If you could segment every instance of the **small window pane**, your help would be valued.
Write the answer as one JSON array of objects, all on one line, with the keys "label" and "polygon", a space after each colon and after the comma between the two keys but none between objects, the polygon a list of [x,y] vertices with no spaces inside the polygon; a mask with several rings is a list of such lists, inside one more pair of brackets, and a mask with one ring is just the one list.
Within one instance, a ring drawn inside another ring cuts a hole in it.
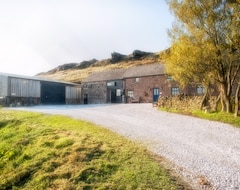
[{"label": "small window pane", "polygon": [[116,92],[116,96],[121,96],[121,89],[117,89]]},{"label": "small window pane", "polygon": [[116,82],[112,81],[111,82],[107,82],[107,86],[116,86]]},{"label": "small window pane", "polygon": [[171,75],[168,75],[167,78],[168,81],[172,81],[173,80]]},{"label": "small window pane", "polygon": [[128,95],[129,97],[133,97],[133,91],[128,91]]},{"label": "small window pane", "polygon": [[173,89],[172,87],[172,95],[178,95],[179,93],[179,88],[178,87],[174,87]]},{"label": "small window pane", "polygon": [[156,88],[154,90],[154,95],[159,95],[159,90],[160,89]]},{"label": "small window pane", "polygon": [[199,85],[197,87],[197,94],[204,94],[205,92],[205,90],[203,86]]}]

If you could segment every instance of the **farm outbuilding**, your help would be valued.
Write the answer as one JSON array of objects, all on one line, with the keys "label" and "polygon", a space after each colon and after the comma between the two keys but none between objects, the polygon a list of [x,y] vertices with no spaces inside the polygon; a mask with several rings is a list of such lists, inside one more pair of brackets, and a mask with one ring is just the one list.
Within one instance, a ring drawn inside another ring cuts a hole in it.
[{"label": "farm outbuilding", "polygon": [[191,95],[202,95],[203,91],[200,85],[200,89],[195,85],[189,86],[183,89],[180,88],[178,83],[165,73],[165,65],[162,63],[153,63],[155,64],[150,64],[134,66],[129,68],[122,68],[118,69],[92,73],[86,79],[82,81],[82,97],[84,103],[129,103],[147,103],[156,102],[160,96],[172,96],[180,94]]},{"label": "farm outbuilding", "polygon": [[81,97],[81,88],[80,84],[71,83],[60,81],[50,80],[42,78],[34,77],[29,77],[17,75],[12,74],[0,73],[0,104],[4,106],[22,106],[27,105],[50,104],[75,104],[80,103]]}]

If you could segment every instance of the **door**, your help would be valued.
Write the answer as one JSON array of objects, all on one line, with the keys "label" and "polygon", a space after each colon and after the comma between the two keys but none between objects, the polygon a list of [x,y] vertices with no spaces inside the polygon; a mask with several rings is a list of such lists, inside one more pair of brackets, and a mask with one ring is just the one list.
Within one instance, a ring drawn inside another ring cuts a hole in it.
[{"label": "door", "polygon": [[111,92],[111,103],[116,103],[116,89],[112,89]]},{"label": "door", "polygon": [[84,104],[88,104],[88,94],[84,94]]},{"label": "door", "polygon": [[65,104],[65,85],[63,84],[42,81],[41,84],[41,103],[44,104]]},{"label": "door", "polygon": [[159,88],[154,88],[153,91],[153,102],[157,102],[159,97],[160,92]]}]

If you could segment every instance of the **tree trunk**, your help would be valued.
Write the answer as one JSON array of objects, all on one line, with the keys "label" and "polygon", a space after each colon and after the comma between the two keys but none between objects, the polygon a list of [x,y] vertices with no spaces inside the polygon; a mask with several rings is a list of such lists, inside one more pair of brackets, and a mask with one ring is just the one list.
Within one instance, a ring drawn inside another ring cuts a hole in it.
[{"label": "tree trunk", "polygon": [[223,94],[221,90],[220,95],[221,107],[221,111],[224,112],[226,111],[226,107],[225,103],[223,99]]},{"label": "tree trunk", "polygon": [[221,94],[220,93],[217,99],[216,98],[215,104],[213,110],[213,111],[217,111],[218,105],[219,102],[221,98]]},{"label": "tree trunk", "polygon": [[232,106],[230,100],[230,99],[228,96],[225,100],[226,106],[226,113],[231,113],[232,111]]},{"label": "tree trunk", "polygon": [[207,88],[201,101],[200,110],[202,110],[205,105],[206,107],[208,103],[207,100],[208,102],[207,98],[208,92],[208,88]]},{"label": "tree trunk", "polygon": [[237,117],[238,116],[239,104],[239,95],[240,85],[238,82],[238,84],[235,95],[235,111],[234,116]]},{"label": "tree trunk", "polygon": [[222,111],[226,111],[224,112],[228,113],[232,112],[232,108],[230,100],[230,96],[227,92],[227,85],[222,84],[221,89],[222,100],[222,104],[223,106]]}]

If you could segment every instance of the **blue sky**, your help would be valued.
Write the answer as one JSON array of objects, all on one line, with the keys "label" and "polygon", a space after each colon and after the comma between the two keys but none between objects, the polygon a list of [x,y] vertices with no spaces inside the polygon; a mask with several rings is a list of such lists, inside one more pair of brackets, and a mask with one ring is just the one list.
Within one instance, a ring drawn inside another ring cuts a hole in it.
[{"label": "blue sky", "polygon": [[170,29],[173,21],[173,17],[170,13],[167,5],[164,0],[33,0],[0,0],[0,72],[4,72],[31,76],[40,72],[44,72],[66,63],[78,63],[85,60],[89,60],[94,58],[99,60],[111,57],[111,53],[115,51],[124,54],[129,54],[136,49],[152,52],[157,52],[165,49],[170,46],[170,40],[167,35],[167,29]]}]

